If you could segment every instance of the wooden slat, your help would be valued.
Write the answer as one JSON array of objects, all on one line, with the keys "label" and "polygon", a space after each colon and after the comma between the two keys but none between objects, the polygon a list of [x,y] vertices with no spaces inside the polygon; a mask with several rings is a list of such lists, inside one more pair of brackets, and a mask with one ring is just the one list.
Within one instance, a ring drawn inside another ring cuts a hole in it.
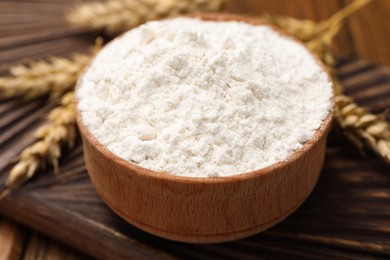
[{"label": "wooden slat", "polygon": [[[310,257],[325,258],[334,257],[341,258],[390,257],[390,210],[388,206],[390,202],[390,181],[388,177],[389,167],[381,163],[373,157],[364,159],[342,140],[333,135],[330,138],[324,171],[315,190],[306,203],[294,214],[277,226],[263,233],[244,240],[218,245],[190,245],[172,242],[149,235],[133,227],[114,215],[100,199],[94,190],[86,173],[80,143],[75,150],[66,152],[61,164],[61,175],[55,176],[49,171],[43,172],[23,188],[0,203],[0,211],[13,218],[91,255],[102,258],[150,257],[157,258],[186,258],[191,257],[200,259],[207,257],[219,258],[232,257],[249,259],[254,258],[261,252],[264,257],[275,258],[287,258]],[[370,89],[373,93],[371,98],[390,104],[390,95],[383,95],[390,90],[382,85],[386,82],[390,87],[390,75],[387,70],[351,61],[339,66],[341,80],[348,83],[348,88],[352,89],[364,82],[363,90]],[[361,67],[371,68],[362,72]],[[364,72],[370,80],[364,80]],[[29,110],[28,104],[21,107]],[[357,76],[362,80],[351,80]],[[383,82],[376,86],[375,82]]]},{"label": "wooden slat", "polygon": [[25,232],[25,228],[22,228],[12,221],[4,219],[5,218],[0,217],[0,259],[4,260],[8,260],[19,259],[19,256],[23,253],[23,249],[25,242],[26,237]]},{"label": "wooden slat", "polygon": [[63,245],[36,232],[32,232],[32,233],[29,239],[29,243],[27,244],[23,255],[20,259],[27,260],[46,259],[55,260],[62,260],[91,259],[91,257],[85,255],[80,252],[76,251],[75,250]]}]

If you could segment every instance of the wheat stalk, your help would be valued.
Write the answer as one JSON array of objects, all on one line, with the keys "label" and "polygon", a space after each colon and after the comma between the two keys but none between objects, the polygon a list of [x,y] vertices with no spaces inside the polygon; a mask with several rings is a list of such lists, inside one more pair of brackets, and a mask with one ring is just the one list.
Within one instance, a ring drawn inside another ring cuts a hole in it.
[{"label": "wheat stalk", "polygon": [[340,30],[346,18],[373,0],[357,0],[335,14],[329,19],[318,23],[308,20],[300,20],[289,17],[264,15],[264,20],[277,26],[301,40],[312,52],[322,59],[330,74],[333,82],[336,103],[335,120],[339,128],[346,138],[361,151],[366,147],[370,149],[382,157],[386,162],[390,163],[390,125],[386,120],[384,114],[380,115],[374,115],[366,108],[361,107],[354,102],[352,98],[348,97],[343,94],[341,85],[338,80],[333,68],[334,62],[334,58],[330,48],[332,42],[334,38]]},{"label": "wheat stalk", "polygon": [[0,95],[1,99],[6,99],[20,97],[29,100],[44,96],[49,95],[52,100],[60,97],[65,93],[73,88],[81,72],[90,59],[90,55],[82,54],[74,54],[71,58],[57,57],[52,57],[47,60],[30,61],[27,66],[22,64],[14,66],[9,69],[10,75],[9,77],[0,78]]},{"label": "wheat stalk", "polygon": [[273,24],[281,28],[288,33],[292,35],[307,45],[310,50],[317,55],[328,65],[333,65],[334,60],[330,48],[331,43],[342,27],[347,17],[348,17],[360,9],[372,2],[374,0],[356,0],[337,12],[332,16],[330,18],[317,23],[311,20],[302,20],[290,17],[274,15],[264,14],[263,19],[268,22]]},{"label": "wheat stalk", "polygon": [[311,39],[309,38],[308,47],[319,54],[325,52],[332,42],[333,39],[337,34],[341,28],[345,21],[347,17],[354,13],[365,6],[374,0],[356,0],[350,4],[336,13],[329,19],[325,20],[321,22],[316,26]]},{"label": "wheat stalk", "polygon": [[[354,102],[352,98],[348,97],[343,94],[341,85],[338,80],[333,68],[334,60],[330,47],[333,39],[340,30],[346,17],[372,1],[370,0],[358,0],[340,11],[327,21],[320,23],[319,28],[320,34],[315,36],[314,38],[306,43],[307,47],[314,53],[320,57],[328,68],[333,82],[336,96],[335,99],[336,103],[335,116],[335,120],[339,128],[346,138],[361,151],[365,148],[370,149],[379,155],[385,162],[390,163],[390,125],[385,116],[385,113],[378,115],[373,114],[366,108],[361,107]],[[322,28],[326,28],[324,31]]]},{"label": "wheat stalk", "polygon": [[318,22],[318,23],[311,20],[302,20],[291,17],[275,15],[264,14],[262,18],[271,23],[275,25],[284,29],[285,31],[301,40],[303,42],[307,42],[312,41],[315,39],[319,40],[315,42],[322,43],[325,41],[328,45],[333,38],[334,37],[324,37],[324,34],[333,34],[333,36],[338,33],[337,25],[342,25],[347,17],[354,13],[368,4],[374,0],[355,0],[351,4],[340,10],[328,19]]},{"label": "wheat stalk", "polygon": [[228,0],[110,0],[103,2],[92,2],[83,4],[70,11],[66,17],[66,19],[70,24],[87,27],[93,29],[105,30],[109,34],[117,34],[128,30],[146,22],[174,16],[181,14],[196,12],[219,11]]},{"label": "wheat stalk", "polygon": [[59,106],[53,109],[47,116],[48,124],[45,125],[36,130],[35,135],[37,139],[34,143],[23,150],[18,158],[19,162],[13,167],[8,176],[6,181],[4,190],[0,194],[0,200],[4,197],[11,191],[19,187],[33,177],[36,172],[48,164],[52,164],[54,167],[54,172],[58,174],[58,161],[61,155],[61,146],[65,144],[71,148],[73,148],[76,135],[75,106],[74,101],[74,93],[72,91],[62,96]]}]

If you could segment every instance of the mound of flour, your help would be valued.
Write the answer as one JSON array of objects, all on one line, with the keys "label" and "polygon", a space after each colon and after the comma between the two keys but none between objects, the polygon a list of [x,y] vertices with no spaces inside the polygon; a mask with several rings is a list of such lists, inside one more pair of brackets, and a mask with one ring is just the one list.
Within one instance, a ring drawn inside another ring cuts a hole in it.
[{"label": "mound of flour", "polygon": [[247,172],[265,167],[285,159],[311,138],[331,109],[331,85],[326,74],[303,46],[265,26],[254,26],[238,22],[210,22],[186,18],[177,18],[169,20],[151,22],[130,31],[111,43],[100,52],[83,78],[81,87],[77,89],[78,106],[83,122],[96,139],[114,153],[127,160],[149,169],[168,172],[172,174],[191,177],[228,176]]}]

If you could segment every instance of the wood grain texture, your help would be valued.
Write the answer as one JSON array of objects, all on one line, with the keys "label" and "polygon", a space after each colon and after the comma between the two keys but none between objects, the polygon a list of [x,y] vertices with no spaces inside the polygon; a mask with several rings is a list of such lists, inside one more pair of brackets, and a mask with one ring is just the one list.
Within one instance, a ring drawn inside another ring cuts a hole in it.
[{"label": "wood grain texture", "polygon": [[25,228],[18,226],[15,222],[5,219],[1,217],[0,220],[0,259],[4,260],[11,259],[19,259],[19,257],[23,251],[24,246],[26,238]]},{"label": "wood grain texture", "polygon": [[[23,188],[0,203],[0,212],[63,242],[98,258],[120,259],[133,257],[140,258],[191,258],[202,259],[210,257],[217,259],[232,257],[243,259],[254,259],[260,256],[267,259],[296,258],[306,258],[329,259],[330,257],[344,259],[384,259],[390,257],[390,180],[389,176],[390,168],[371,156],[363,158],[343,140],[332,134],[328,141],[327,156],[324,169],[317,186],[307,201],[293,214],[280,224],[258,235],[234,242],[212,245],[183,244],[158,238],[141,231],[117,217],[101,200],[95,191],[88,177],[82,156],[82,150],[80,142],[75,150],[66,152],[61,162],[60,175],[56,176],[49,170],[42,172]],[[349,94],[360,93],[354,89],[373,92],[368,98],[362,97],[357,100],[363,105],[369,104],[376,111],[381,111],[390,105],[390,70],[376,67],[369,63],[345,61],[340,66],[338,70]],[[24,142],[31,137],[19,138],[20,132],[11,138],[12,143]],[[15,111],[30,111],[27,103],[23,106],[19,104]],[[362,74],[367,74],[369,80],[365,80]],[[8,171],[9,167],[3,167],[2,172]],[[26,120],[20,117],[16,122]],[[8,132],[4,130],[0,136]],[[0,150],[5,151],[2,144]]]},{"label": "wood grain texture", "polygon": [[296,210],[308,196],[316,183],[323,164],[326,138],[330,125],[330,116],[316,137],[286,162],[275,165],[266,169],[239,176],[201,180],[181,178],[164,173],[155,173],[130,164],[112,154],[94,140],[83,126],[79,127],[83,134],[84,152],[87,167],[92,180],[97,190],[106,203],[119,215],[132,224],[155,235],[178,241],[198,243],[210,243],[229,241],[255,234],[279,222]]},{"label": "wood grain texture", "polygon": [[[75,151],[65,151],[65,157],[61,161],[61,175],[53,176],[51,170],[43,171],[29,184],[0,205],[0,213],[5,214],[25,224],[98,258],[159,258],[224,259],[228,258],[245,259],[388,259],[390,255],[390,222],[390,189],[389,168],[371,156],[364,158],[337,136],[331,135],[329,139],[325,167],[317,186],[307,202],[295,213],[277,226],[259,235],[231,243],[214,245],[185,245],[156,238],[138,230],[118,218],[104,205],[95,192],[85,171],[80,143]],[[32,58],[40,58],[55,54],[66,55],[73,51],[83,51],[93,42],[95,34],[71,29],[62,22],[63,12],[78,1],[48,0],[1,0],[0,5],[0,75],[11,64]],[[365,58],[390,65],[389,56],[384,54],[390,44],[388,37],[389,15],[387,0],[375,0],[382,3],[372,5],[372,15],[366,16],[367,10],[363,10],[350,19],[345,37],[336,44],[340,55],[351,53],[357,57],[363,54],[354,50],[365,50]],[[32,140],[31,131],[42,122],[42,115],[49,108],[41,101],[25,104],[14,101],[2,101],[0,105],[0,184],[4,181],[4,175],[10,168],[7,164],[8,159],[12,158]],[[368,106],[378,113],[390,106],[390,70],[362,61],[343,61],[338,70],[349,95],[355,96],[360,104]],[[297,17],[309,16],[318,19],[330,16],[329,9],[344,5],[345,1],[302,0],[296,7],[295,0],[234,0],[229,6],[230,11],[258,13],[274,10]],[[364,14],[366,18],[356,26],[363,32],[352,37],[351,23],[357,21],[357,17]],[[31,236],[31,244],[35,240],[44,242],[47,238]],[[21,254],[15,258],[28,257],[30,251]],[[366,33],[375,34],[375,43]],[[383,44],[384,48],[377,48],[377,44]],[[82,260],[83,255],[77,255]]]},{"label": "wood grain texture", "polygon": [[85,255],[77,251],[73,250],[66,246],[64,246],[58,242],[54,240],[44,236],[36,232],[32,232],[29,238],[29,242],[26,246],[25,250],[21,259],[26,260],[44,259],[57,260],[66,260],[87,259],[91,259],[91,257]]},{"label": "wood grain texture", "polygon": [[[390,1],[386,0],[376,0],[360,12],[354,15],[349,21],[349,26],[352,39],[355,44],[355,51],[357,56],[367,60],[371,60],[380,64],[390,66]],[[346,4],[351,2],[353,0],[343,0]]]}]

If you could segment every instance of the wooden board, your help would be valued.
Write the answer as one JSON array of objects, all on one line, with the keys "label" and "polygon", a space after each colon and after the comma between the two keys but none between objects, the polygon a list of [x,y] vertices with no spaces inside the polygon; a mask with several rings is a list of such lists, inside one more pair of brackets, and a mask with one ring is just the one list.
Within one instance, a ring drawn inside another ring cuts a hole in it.
[{"label": "wooden board", "polygon": [[[172,242],[149,235],[126,223],[114,214],[101,200],[95,191],[85,170],[80,142],[74,151],[65,151],[60,170],[61,174],[55,176],[51,170],[42,172],[23,188],[0,202],[0,212],[14,219],[91,255],[100,258],[151,257],[156,258],[189,257],[201,258],[208,257],[226,257],[249,258],[261,255],[268,258],[299,257],[346,257],[351,258],[390,257],[390,168],[371,156],[364,158],[342,140],[331,134],[329,142],[325,167],[317,187],[306,203],[289,218],[270,230],[255,236],[234,242],[216,245],[195,245]],[[358,102],[371,107],[378,112],[390,106],[390,70],[378,67],[362,61],[343,61],[338,70],[348,93],[355,96]],[[6,161],[31,140],[30,133],[46,108],[40,101],[22,104],[16,101],[0,103],[0,137],[2,141],[0,147],[0,170],[4,173],[9,171]],[[19,129],[18,125],[24,125],[23,129]]]},{"label": "wooden board", "polygon": [[[361,157],[355,150],[335,135],[330,135],[326,164],[318,185],[306,203],[295,213],[279,225],[261,234],[235,242],[215,245],[194,245],[171,242],[151,236],[129,225],[113,214],[102,202],[94,190],[85,170],[80,143],[75,151],[65,151],[61,166],[61,174],[55,177],[50,169],[42,172],[27,185],[0,203],[0,213],[5,215],[91,255],[100,258],[199,258],[221,258],[231,257],[243,259],[260,258],[272,259],[295,258],[362,258],[390,258],[390,168],[370,155],[366,158]],[[37,1],[24,1],[23,8],[15,1],[0,1],[1,24],[0,29],[0,70],[4,70],[7,64],[14,63],[26,58],[45,56],[49,54],[63,54],[79,50],[85,50],[87,44],[93,42],[93,35],[79,29],[69,28],[60,20],[65,5],[61,0]],[[50,107],[39,101],[22,104],[16,101],[0,102],[0,183],[4,181],[5,175],[11,167],[6,165],[9,158],[13,158],[25,146],[32,141],[31,131],[42,122],[42,116]],[[338,70],[348,93],[357,98],[359,103],[370,107],[379,112],[390,106],[390,70],[362,61],[344,60]],[[244,8],[248,11],[255,1],[245,1],[248,5]],[[23,18],[10,15],[13,13],[23,14]],[[236,6],[240,5],[241,1],[236,1]],[[15,18],[20,22],[14,24]],[[328,15],[321,13],[322,18]]]}]

